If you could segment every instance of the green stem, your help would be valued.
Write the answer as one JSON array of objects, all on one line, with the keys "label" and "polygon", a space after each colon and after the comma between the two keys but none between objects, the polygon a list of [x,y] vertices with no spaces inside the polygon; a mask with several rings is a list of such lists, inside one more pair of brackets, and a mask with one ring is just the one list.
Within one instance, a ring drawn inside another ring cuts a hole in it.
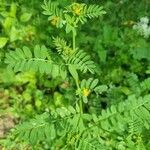
[{"label": "green stem", "polygon": [[[72,29],[72,33],[73,47],[73,51],[75,51],[76,47],[76,33],[75,26],[73,30]],[[79,98],[79,102],[80,112],[82,115],[83,112],[82,99],[80,95]],[[80,89],[79,85],[79,81],[76,80],[75,82],[76,82],[77,89]]]},{"label": "green stem", "polygon": [[[79,101],[80,113],[83,114],[83,110],[82,99],[80,95],[79,97]],[[77,89],[80,89],[79,84],[79,82],[77,80],[76,83]]]},{"label": "green stem", "polygon": [[83,114],[83,108],[81,96],[79,97],[79,101],[80,113]]},{"label": "green stem", "polygon": [[[83,112],[82,99],[80,95],[79,97],[79,101],[80,113],[83,114]],[[80,89],[79,82],[80,81],[76,81],[77,90],[78,89]]]},{"label": "green stem", "polygon": [[75,51],[76,43],[76,34],[75,27],[73,31],[72,30],[73,34],[73,38],[72,36],[73,42],[73,51]]}]

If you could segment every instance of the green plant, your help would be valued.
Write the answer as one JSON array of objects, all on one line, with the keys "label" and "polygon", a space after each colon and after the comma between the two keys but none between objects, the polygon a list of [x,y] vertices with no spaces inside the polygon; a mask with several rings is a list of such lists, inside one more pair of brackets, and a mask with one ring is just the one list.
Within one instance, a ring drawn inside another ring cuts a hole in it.
[{"label": "green plant", "polygon": [[[65,37],[53,37],[53,43],[54,47],[50,50],[49,46],[41,46],[37,45],[32,48],[24,47],[20,49],[17,49],[6,54],[5,62],[8,66],[9,71],[13,69],[15,73],[31,70],[51,78],[53,80],[57,78],[68,79],[70,84],[74,78],[75,86],[73,83],[73,91],[76,96],[72,97],[72,103],[65,105],[60,105],[62,98],[57,91],[54,94],[54,100],[58,100],[56,107],[48,109],[42,115],[38,115],[33,119],[28,122],[23,122],[22,124],[18,125],[10,138],[15,139],[16,149],[21,142],[30,145],[34,149],[40,149],[40,145],[44,149],[75,149],[79,150],[86,149],[98,149],[111,150],[116,149],[121,150],[128,149],[126,150],[148,149],[150,144],[148,139],[149,133],[150,105],[149,101],[150,97],[148,93],[149,89],[149,78],[141,81],[136,73],[129,73],[120,67],[124,62],[126,64],[129,60],[134,63],[133,67],[138,68],[138,66],[136,54],[137,54],[139,59],[148,57],[144,54],[131,53],[134,59],[128,59],[129,54],[125,55],[123,51],[127,49],[124,42],[119,36],[119,29],[106,25],[102,28],[104,35],[102,36],[103,40],[99,40],[95,45],[96,50],[101,46],[103,50],[98,55],[105,54],[100,57],[105,65],[107,62],[109,66],[103,65],[104,71],[100,74],[105,76],[99,79],[96,79],[94,74],[97,70],[95,62],[91,60],[91,56],[87,54],[86,49],[82,50],[76,45],[80,45],[76,40],[81,37],[78,33],[80,26],[88,21],[88,19],[98,17],[104,14],[105,12],[99,5],[89,5],[77,3],[73,3],[63,9],[57,2],[45,1],[43,6],[44,12],[51,24],[61,30],[61,29],[65,28],[66,33],[72,36],[72,40],[64,40]],[[104,109],[99,107],[99,113],[96,114],[89,110],[90,105],[96,98],[99,99],[99,95],[104,94],[111,105]],[[110,54],[104,50],[107,47],[115,47],[115,55],[113,60]],[[139,73],[140,68],[136,70],[131,68],[131,72],[133,70]],[[113,84],[117,84],[121,82],[120,86],[116,86]],[[103,84],[100,83],[109,83],[109,85]],[[123,50],[119,50],[116,48],[122,48]],[[5,146],[10,145],[7,142]],[[110,57],[106,60],[107,55]],[[123,81],[126,77],[125,84]],[[123,41],[121,45],[119,41]],[[90,76],[92,73],[92,79]],[[113,32],[112,36],[110,33]]]},{"label": "green plant", "polygon": [[[44,46],[35,46],[33,53],[31,52],[29,48],[25,47],[24,46],[22,50],[20,49],[16,49],[16,51],[8,53],[6,55],[5,63],[8,64],[8,68],[12,69],[16,72],[21,71],[31,70],[38,71],[43,74],[48,74],[55,78],[60,75],[62,78],[66,78],[66,70],[68,70],[75,80],[78,90],[80,89],[79,84],[79,77],[77,70],[79,70],[84,73],[88,71],[92,73],[94,73],[94,69],[95,67],[94,62],[90,60],[90,56],[86,54],[83,50],[79,50],[76,46],[75,42],[76,34],[76,27],[77,29],[79,22],[83,23],[84,22],[80,20],[84,20],[85,23],[88,17],[89,18],[97,17],[105,13],[106,12],[101,9],[103,8],[95,5],[92,5],[88,7],[84,4],[73,3],[68,8],[67,6],[64,14],[62,13],[63,11],[57,7],[57,3],[53,2],[46,2],[46,0],[43,6],[44,11],[45,9],[44,14],[49,15],[49,19],[52,21],[56,20],[56,24],[52,23],[54,26],[55,24],[57,28],[61,26],[57,26],[57,22],[58,20],[62,20],[63,21],[65,26],[66,26],[66,33],[72,32],[72,48],[69,46],[67,44],[63,39],[56,37],[58,38],[53,38],[54,40],[54,45],[55,45],[58,52],[61,56],[64,59],[58,59],[57,63],[54,59],[53,61],[49,54],[47,48]],[[80,99],[80,109],[82,109],[82,103]],[[55,20],[57,16],[60,19]],[[76,14],[76,11],[79,11],[78,14]]]}]

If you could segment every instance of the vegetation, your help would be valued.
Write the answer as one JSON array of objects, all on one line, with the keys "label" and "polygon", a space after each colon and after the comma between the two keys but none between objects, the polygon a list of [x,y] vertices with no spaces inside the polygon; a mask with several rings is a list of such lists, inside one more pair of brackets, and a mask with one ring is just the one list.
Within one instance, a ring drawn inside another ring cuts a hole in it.
[{"label": "vegetation", "polygon": [[0,87],[0,149],[7,150],[69,150],[149,150],[150,144],[150,93],[150,68],[149,64],[150,58],[150,24],[149,20],[150,16],[150,2],[147,0],[129,0],[115,1],[111,0],[105,1],[75,0],[77,1],[61,0],[13,0],[0,0],[0,7]]}]

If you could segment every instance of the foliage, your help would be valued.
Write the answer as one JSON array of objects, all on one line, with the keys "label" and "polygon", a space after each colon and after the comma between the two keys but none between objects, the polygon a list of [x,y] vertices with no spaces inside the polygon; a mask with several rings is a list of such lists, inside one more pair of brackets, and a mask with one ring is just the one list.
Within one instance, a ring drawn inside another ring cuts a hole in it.
[{"label": "foliage", "polygon": [[9,1],[2,0],[0,3],[0,60],[0,116],[4,114],[10,114],[15,117],[16,127],[8,132],[0,141],[0,149],[34,149],[38,150],[45,149],[80,150],[84,149],[91,150],[95,149],[110,150],[148,150],[150,146],[149,138],[150,132],[150,105],[149,101],[150,97],[149,93],[150,89],[149,44],[149,2],[144,0],[141,1],[137,0],[130,1],[124,0],[116,2],[112,0],[105,1],[75,0],[77,1],[59,0],[43,0]]}]

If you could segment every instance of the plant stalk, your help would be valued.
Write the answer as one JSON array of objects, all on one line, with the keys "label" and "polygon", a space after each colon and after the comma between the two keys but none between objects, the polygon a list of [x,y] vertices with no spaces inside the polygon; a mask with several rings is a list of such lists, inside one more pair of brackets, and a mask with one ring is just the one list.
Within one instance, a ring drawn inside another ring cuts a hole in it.
[{"label": "plant stalk", "polygon": [[72,40],[73,38],[73,51],[75,51],[76,45],[76,34],[75,27],[73,31],[72,30],[73,35]]},{"label": "plant stalk", "polygon": [[[76,31],[74,26],[74,29],[72,31],[72,38],[73,44],[72,42],[73,46],[73,51],[77,50],[76,49]],[[79,101],[80,113],[83,114],[83,108],[81,96],[79,96]],[[76,83],[77,89],[80,89],[79,85],[79,81],[76,80]]]}]

